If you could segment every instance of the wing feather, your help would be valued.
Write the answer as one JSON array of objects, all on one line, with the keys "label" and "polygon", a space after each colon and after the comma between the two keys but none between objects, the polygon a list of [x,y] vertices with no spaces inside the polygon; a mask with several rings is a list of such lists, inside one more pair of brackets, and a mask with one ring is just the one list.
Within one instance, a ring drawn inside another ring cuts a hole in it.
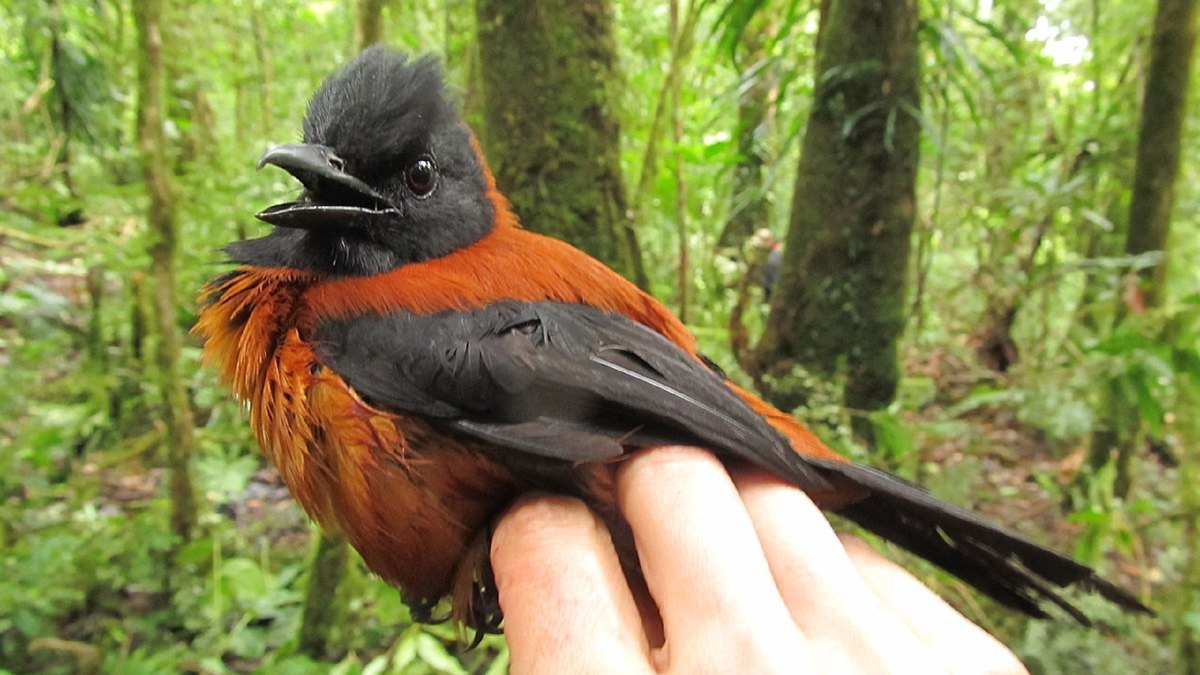
[{"label": "wing feather", "polygon": [[405,312],[324,322],[315,336],[319,357],[373,405],[395,412],[420,414],[442,419],[447,426],[515,451],[573,462],[607,460],[629,448],[666,443],[693,444],[745,460],[792,479],[806,489],[824,489],[825,482],[789,445],[786,439],[725,385],[724,378],[662,336],[624,316],[582,305],[502,301],[477,310],[423,315]]}]

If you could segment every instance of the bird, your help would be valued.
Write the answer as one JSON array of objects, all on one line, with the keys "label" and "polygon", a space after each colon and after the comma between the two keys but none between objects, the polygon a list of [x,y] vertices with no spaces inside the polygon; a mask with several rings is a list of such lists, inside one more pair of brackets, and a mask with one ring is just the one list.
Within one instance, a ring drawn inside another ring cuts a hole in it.
[{"label": "bird", "polygon": [[609,525],[627,574],[637,575],[636,549],[616,507],[615,471],[621,458],[666,445],[703,446],[727,464],[756,466],[804,490],[819,506],[939,566],[1003,605],[1042,618],[1052,604],[1084,624],[1090,620],[1061,593],[1069,585],[1089,590],[1132,612],[1149,611],[1137,598],[1088,567],[967,510],[939,500],[915,484],[840,456],[797,420],[737,385],[698,350],[694,336],[664,305],[599,261],[565,242],[524,229],[493,177],[480,145],[456,108],[438,61],[375,45],[324,79],[306,109],[301,142],[270,147],[257,165],[283,168],[303,186],[297,197],[255,214],[273,228],[263,237],[233,242],[224,249],[232,267],[203,286],[194,333],[203,341],[203,357],[244,406],[259,444],[299,504],[320,526],[343,533],[373,573],[398,588],[416,620],[434,621],[438,603],[449,597],[451,617],[481,635],[502,631],[503,617],[489,559],[490,530],[509,504],[531,490],[582,498]]}]

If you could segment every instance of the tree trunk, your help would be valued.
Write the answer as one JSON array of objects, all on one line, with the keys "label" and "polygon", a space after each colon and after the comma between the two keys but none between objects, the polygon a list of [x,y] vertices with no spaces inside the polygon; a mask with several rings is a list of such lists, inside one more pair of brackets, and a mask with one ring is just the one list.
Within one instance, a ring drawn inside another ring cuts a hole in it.
[{"label": "tree trunk", "polygon": [[[906,270],[915,211],[915,188],[919,140],[918,10],[916,0],[833,0],[823,18],[817,58],[817,88],[802,148],[786,248],[766,328],[750,367],[759,374],[797,365],[821,379],[845,376],[844,403],[855,410],[878,410],[893,400],[898,380],[897,343],[903,330]],[[786,410],[803,403],[807,393],[803,385],[782,383],[763,393]]]},{"label": "tree trunk", "polygon": [[57,106],[54,116],[58,122],[62,136],[57,152],[56,165],[61,173],[64,186],[72,199],[78,198],[72,175],[72,162],[71,141],[74,130],[75,112],[67,85],[65,57],[63,45],[64,19],[58,0],[48,0],[48,11],[50,15],[49,27],[51,35],[51,69],[54,85],[52,93]]},{"label": "tree trunk", "polygon": [[304,604],[298,643],[298,651],[320,661],[325,656],[330,632],[340,614],[337,599],[337,590],[346,572],[348,548],[345,538],[338,535],[322,534],[318,540],[310,567],[310,572]]},{"label": "tree trunk", "polygon": [[273,55],[270,49],[263,13],[259,0],[252,0],[250,4],[250,20],[254,53],[259,70],[259,80],[261,87],[260,115],[263,137],[271,137],[274,131],[274,70]]},{"label": "tree trunk", "polygon": [[1160,263],[1141,272],[1141,283],[1147,307],[1156,307],[1162,304],[1169,229],[1176,181],[1179,172],[1182,136],[1187,109],[1191,68],[1196,37],[1196,0],[1159,0],[1150,50],[1150,63],[1139,131],[1133,188],[1125,252],[1132,256],[1158,251],[1165,255]]},{"label": "tree trunk", "polygon": [[[178,67],[188,63],[186,53],[182,58],[174,60],[177,67],[168,69],[172,85],[169,92],[174,104],[169,115],[176,120],[186,120],[179,132],[178,145],[177,176],[187,171],[193,164],[211,162],[220,153],[216,113],[206,91],[207,83],[201,82],[195,73],[190,73],[185,69],[190,66]],[[180,36],[180,47],[188,48],[186,37]]]},{"label": "tree trunk", "polygon": [[[672,131],[674,174],[676,194],[676,227],[678,240],[677,269],[677,312],[681,321],[687,323],[689,311],[690,264],[688,215],[687,211],[688,197],[683,155],[681,149],[683,138],[681,74],[673,79],[671,89]],[[670,38],[672,45],[680,45],[684,39],[681,32],[678,0],[669,0],[670,19],[669,24]],[[697,6],[698,0],[693,0],[693,7]],[[682,70],[682,60],[678,67]]]},{"label": "tree trunk", "polygon": [[195,444],[189,398],[179,368],[181,338],[176,320],[175,277],[174,263],[178,235],[175,204],[163,130],[163,73],[161,25],[163,0],[138,0],[133,4],[138,36],[138,70],[137,135],[144,183],[149,197],[149,231],[150,277],[153,287],[152,298],[157,346],[155,358],[164,414],[169,483],[171,530],[179,542],[188,541],[196,521],[196,504],[189,464]]},{"label": "tree trunk", "polygon": [[[1168,240],[1175,185],[1179,174],[1181,150],[1196,35],[1196,0],[1159,0],[1150,48],[1150,63],[1143,100],[1125,251],[1130,257],[1160,251],[1163,257],[1155,266],[1140,271],[1135,284],[1131,284],[1117,310],[1118,323],[1128,313],[1161,306],[1163,302]],[[1089,451],[1089,465],[1096,471],[1115,458],[1117,471],[1115,491],[1121,497],[1129,492],[1131,455],[1142,434],[1137,414],[1113,409],[1123,405],[1116,393],[1109,390],[1105,407],[1114,413],[1104,417],[1108,424],[1094,432]],[[1127,427],[1122,429],[1117,420],[1129,420]]]},{"label": "tree trunk", "polygon": [[384,41],[385,27],[383,17],[383,10],[388,0],[356,0],[356,15],[354,39],[354,53],[356,54],[367,47]]},{"label": "tree trunk", "polygon": [[523,223],[530,229],[567,240],[605,262],[624,275],[644,285],[645,273],[627,211],[626,196],[620,171],[620,134],[615,114],[616,54],[608,0],[542,0],[534,3],[511,0],[478,0],[476,4],[488,152],[500,188],[510,199]]},{"label": "tree trunk", "polygon": [[86,287],[89,300],[88,326],[86,336],[86,351],[89,361],[102,371],[107,370],[108,360],[108,346],[104,331],[103,308],[105,297],[105,281],[106,273],[104,268],[98,265],[88,267],[86,278]]},{"label": "tree trunk", "polygon": [[[1186,675],[1200,675],[1200,641],[1197,637],[1192,620],[1196,607],[1200,605],[1200,456],[1193,441],[1200,438],[1200,426],[1192,417],[1181,420],[1184,438],[1192,441],[1183,445],[1178,479],[1179,493],[1179,520],[1181,528],[1180,538],[1185,557],[1179,591],[1174,608],[1174,635],[1182,672]],[[1189,396],[1183,403],[1191,403],[1192,410],[1199,401]]]}]

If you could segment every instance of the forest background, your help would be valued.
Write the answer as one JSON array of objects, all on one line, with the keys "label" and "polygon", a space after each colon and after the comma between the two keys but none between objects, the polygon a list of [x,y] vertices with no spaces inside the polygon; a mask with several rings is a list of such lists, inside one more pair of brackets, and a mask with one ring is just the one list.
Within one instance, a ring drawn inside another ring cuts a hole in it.
[{"label": "forest background", "polygon": [[[199,285],[222,269],[221,245],[266,231],[252,215],[295,190],[285,174],[253,169],[268,144],[296,141],[303,109],[322,77],[375,41],[442,58],[454,90],[525,224],[580,244],[644,286],[683,316],[706,352],[732,375],[807,421],[840,450],[911,479],[1098,567],[1158,610],[1157,617],[1134,617],[1080,596],[1097,625],[1029,620],[994,606],[938,570],[887,549],[964,613],[1011,645],[1033,673],[1200,673],[1200,422],[1200,183],[1191,66],[1196,27],[1195,0],[668,0],[236,0],[221,3],[166,0],[8,0],[0,6],[0,638],[0,673],[503,673],[508,668],[502,638],[465,652],[453,627],[413,625],[396,592],[366,574],[352,551],[309,525],[258,452],[241,410],[200,361],[192,328]],[[766,266],[778,277],[769,299],[760,284]]]}]

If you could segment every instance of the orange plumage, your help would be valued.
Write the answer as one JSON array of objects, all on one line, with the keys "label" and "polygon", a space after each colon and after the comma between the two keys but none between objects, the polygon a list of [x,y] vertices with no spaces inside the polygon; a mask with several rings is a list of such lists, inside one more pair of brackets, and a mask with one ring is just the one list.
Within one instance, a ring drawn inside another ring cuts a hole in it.
[{"label": "orange plumage", "polygon": [[[523,230],[497,186],[477,145],[444,97],[436,65],[410,62],[386,50],[372,49],[321,86],[305,121],[305,143],[270,150],[261,161],[287,169],[307,187],[301,198],[258,214],[279,227],[268,237],[232,245],[239,268],[205,287],[196,333],[204,340],[204,357],[246,406],[258,441],[304,509],[322,525],[342,530],[370,568],[424,609],[451,593],[457,617],[483,630],[498,629],[500,618],[489,579],[486,541],[490,522],[516,496],[531,489],[565,491],[588,500],[622,537],[610,463],[625,451],[666,442],[706,444],[728,461],[751,462],[799,485],[821,504],[947,568],[1001,602],[1038,616],[1044,598],[1085,620],[1051,588],[1081,581],[1122,606],[1144,610],[1135,599],[1078,564],[884,474],[846,462],[792,418],[709,370],[685,326],[661,304],[598,261],[565,243]],[[617,541],[628,570],[636,575],[636,555],[630,541]]]}]

